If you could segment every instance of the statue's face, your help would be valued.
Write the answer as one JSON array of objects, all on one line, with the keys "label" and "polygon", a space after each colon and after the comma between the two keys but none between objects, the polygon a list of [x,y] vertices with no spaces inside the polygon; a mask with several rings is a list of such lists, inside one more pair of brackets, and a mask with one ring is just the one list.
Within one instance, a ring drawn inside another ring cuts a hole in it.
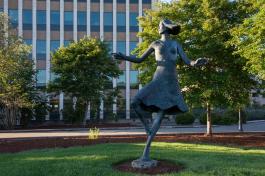
[{"label": "statue's face", "polygon": [[161,34],[165,32],[166,30],[166,28],[162,22],[160,22],[158,32],[159,30],[159,34]]}]

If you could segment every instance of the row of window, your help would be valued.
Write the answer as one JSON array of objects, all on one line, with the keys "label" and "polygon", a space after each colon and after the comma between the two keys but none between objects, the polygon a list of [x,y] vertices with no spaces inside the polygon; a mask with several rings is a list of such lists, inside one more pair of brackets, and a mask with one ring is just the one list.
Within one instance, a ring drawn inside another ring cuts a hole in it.
[{"label": "row of window", "polygon": [[[60,30],[60,11],[50,11],[50,18],[51,30]],[[23,10],[23,30],[32,30],[32,10]],[[36,21],[38,30],[46,30],[46,11],[42,10],[37,10],[37,17]],[[86,31],[87,20],[87,16],[86,12],[82,12],[78,11],[77,14],[77,21],[78,31]],[[90,17],[90,21],[91,31],[99,31],[100,21],[100,12],[91,12]],[[64,29],[67,31],[73,31],[73,11],[64,11]],[[104,21],[103,19],[104,27],[104,31],[111,32],[113,28],[113,12],[104,12]],[[117,12],[117,32],[125,32],[126,20],[126,12]],[[138,12],[130,12],[130,31],[134,32],[138,32],[138,20],[137,22]],[[15,28],[18,23],[18,10],[10,9],[9,11],[9,15],[11,19],[11,22]]]},{"label": "row of window", "polygon": [[[46,59],[46,40],[37,40],[36,43],[36,49],[37,59]],[[126,52],[126,42],[124,41],[117,41],[117,52],[127,53]],[[58,40],[51,40],[50,43],[50,51],[53,52],[60,47],[60,41]],[[130,52],[135,49],[138,42],[132,42],[134,41],[130,42],[130,47],[129,45]],[[107,43],[111,52],[113,49],[112,41],[108,42]],[[24,40],[26,44],[31,45],[32,45],[32,40]],[[66,46],[72,41],[67,40],[64,41],[64,46]]]},{"label": "row of window", "polygon": [[[37,72],[37,84],[40,86],[45,85],[46,81],[46,70],[42,69],[39,69]],[[133,70],[131,71],[130,72],[130,82],[131,86],[139,85],[138,84],[138,71]],[[117,79],[117,85],[120,86],[125,86],[126,81],[125,78],[125,71],[123,71],[123,72]],[[51,80],[55,80],[53,79],[57,76],[55,74],[51,73]]]},{"label": "row of window", "polygon": [[[139,2],[139,0],[129,0],[129,3],[132,4],[138,4]],[[151,0],[142,0],[142,3],[145,4],[151,4]],[[91,3],[100,3],[100,0],[90,0]],[[113,3],[113,0],[104,0],[104,3]],[[117,3],[126,3],[126,0],[117,0]],[[76,0],[79,2],[87,2],[87,0]],[[71,0],[64,0],[64,2],[74,2]],[[52,0],[50,1],[55,1],[59,2],[61,0]]]}]

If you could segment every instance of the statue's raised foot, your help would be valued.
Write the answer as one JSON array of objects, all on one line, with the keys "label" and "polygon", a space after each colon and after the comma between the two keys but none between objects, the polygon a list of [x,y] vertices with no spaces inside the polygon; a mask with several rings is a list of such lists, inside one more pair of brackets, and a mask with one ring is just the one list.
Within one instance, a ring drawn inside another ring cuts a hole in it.
[{"label": "statue's raised foot", "polygon": [[131,166],[134,168],[141,169],[145,169],[152,168],[157,166],[158,162],[157,160],[150,160],[152,159],[147,160],[140,158],[141,159],[134,160],[132,161]]}]

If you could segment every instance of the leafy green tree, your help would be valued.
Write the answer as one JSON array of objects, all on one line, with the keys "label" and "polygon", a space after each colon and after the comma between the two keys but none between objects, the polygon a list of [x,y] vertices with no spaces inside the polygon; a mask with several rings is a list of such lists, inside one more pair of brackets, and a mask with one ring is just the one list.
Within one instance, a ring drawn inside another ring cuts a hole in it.
[{"label": "leafy green tree", "polygon": [[52,71],[58,76],[55,80],[50,83],[49,87],[49,91],[62,91],[71,97],[77,97],[78,101],[86,108],[89,102],[91,103],[91,106],[98,105],[100,99],[104,99],[109,96],[113,97],[117,94],[117,90],[111,90],[113,86],[109,86],[112,78],[120,75],[120,71],[117,65],[116,61],[111,59],[107,45],[103,42],[97,39],[86,37],[79,41],[71,44],[66,47],[62,47],[57,50],[52,56]]},{"label": "leafy green tree", "polygon": [[0,77],[0,120],[1,118],[0,124],[5,128],[13,128],[16,124],[16,120],[20,118],[23,113],[23,109],[32,109],[35,105],[37,101],[37,96],[36,92],[34,88],[34,82],[33,76],[35,73],[33,69],[33,61],[28,59],[30,47],[24,44],[21,39],[16,36],[12,34],[12,29],[9,24],[9,20],[7,15],[0,13]]},{"label": "leafy green tree", "polygon": [[260,79],[265,80],[265,20],[264,22],[265,16],[265,0],[254,1],[252,0],[250,1],[240,1],[240,5],[241,9],[245,11],[247,15],[245,16],[244,20],[240,25],[236,26],[231,30],[233,37],[230,41],[229,44],[235,47],[234,54],[238,54],[246,59],[247,63],[245,67],[250,73],[256,75]]},{"label": "leafy green tree", "polygon": [[[225,43],[231,38],[230,29],[238,24],[242,21],[241,15],[244,15],[237,8],[238,3],[226,0],[180,0],[180,1],[169,3],[162,3],[158,5],[158,10],[150,10],[146,11],[146,15],[140,19],[140,24],[143,29],[138,35],[143,38],[143,42],[139,46],[137,50],[141,55],[151,42],[159,38],[157,27],[161,19],[166,18],[181,24],[182,32],[173,39],[180,41],[188,56],[193,59],[204,57],[208,58],[209,62],[205,67],[197,68],[186,67],[181,63],[178,64],[179,78],[181,84],[186,90],[185,94],[186,100],[191,106],[200,106],[202,105],[207,107],[208,120],[207,127],[207,134],[211,135],[212,131],[211,124],[211,110],[212,106],[217,107],[229,105],[228,100],[241,102],[243,100],[231,96],[231,92],[246,86],[246,91],[251,90],[252,82],[247,72],[242,69],[245,65],[245,61],[238,55],[233,54],[234,48]],[[140,76],[140,80],[144,83],[149,82],[156,67],[155,59],[151,56],[147,61],[137,67],[143,72]]]},{"label": "leafy green tree", "polygon": [[[265,42],[264,30],[265,24],[264,20],[265,14],[265,0],[260,1],[250,0],[248,1],[238,1],[237,6],[238,10],[241,14],[242,20],[240,24],[235,26],[231,29],[232,38],[228,39],[227,45],[234,48],[233,55],[238,55],[244,59],[245,63],[243,69],[256,77],[254,79],[258,81],[253,84],[256,84],[256,88],[260,87],[261,88],[265,86],[257,83],[262,83],[261,81],[259,82],[260,79],[265,79],[265,48],[264,46]],[[231,104],[234,109],[238,109],[239,121],[239,131],[243,131],[242,125],[242,121],[241,112],[245,105],[250,102],[245,101],[249,95],[245,89],[245,87],[249,87],[243,85],[238,93],[234,91],[230,96],[237,100],[241,98],[241,104],[240,101],[230,101],[230,106]]]}]

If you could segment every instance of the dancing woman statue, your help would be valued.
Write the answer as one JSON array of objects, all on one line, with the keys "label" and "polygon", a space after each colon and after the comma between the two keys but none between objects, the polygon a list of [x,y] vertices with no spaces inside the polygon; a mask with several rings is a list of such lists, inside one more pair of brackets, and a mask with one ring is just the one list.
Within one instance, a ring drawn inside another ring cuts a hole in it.
[{"label": "dancing woman statue", "polygon": [[[136,63],[140,63],[146,59],[151,53],[155,52],[155,58],[157,63],[157,67],[153,77],[152,81],[142,88],[137,94],[134,98],[132,103],[132,107],[136,114],[139,118],[143,124],[148,137],[147,136],[147,141],[142,157],[132,162],[132,166],[136,168],[148,168],[156,166],[157,161],[151,160],[149,155],[150,147],[152,141],[160,127],[163,118],[165,114],[172,114],[183,113],[188,111],[188,107],[184,101],[178,81],[178,77],[176,69],[176,63],[179,55],[186,65],[193,66],[198,66],[205,65],[208,61],[205,59],[198,59],[195,61],[190,61],[184,52],[181,45],[176,41],[170,39],[170,34],[175,35],[179,34],[180,30],[180,26],[172,24],[171,20],[162,20],[159,25],[159,34],[161,35],[161,39],[153,42],[140,58],[133,56],[127,56],[121,53],[112,53],[113,58],[121,60],[125,60]],[[147,112],[156,112],[157,115],[150,127],[144,115]]]}]

